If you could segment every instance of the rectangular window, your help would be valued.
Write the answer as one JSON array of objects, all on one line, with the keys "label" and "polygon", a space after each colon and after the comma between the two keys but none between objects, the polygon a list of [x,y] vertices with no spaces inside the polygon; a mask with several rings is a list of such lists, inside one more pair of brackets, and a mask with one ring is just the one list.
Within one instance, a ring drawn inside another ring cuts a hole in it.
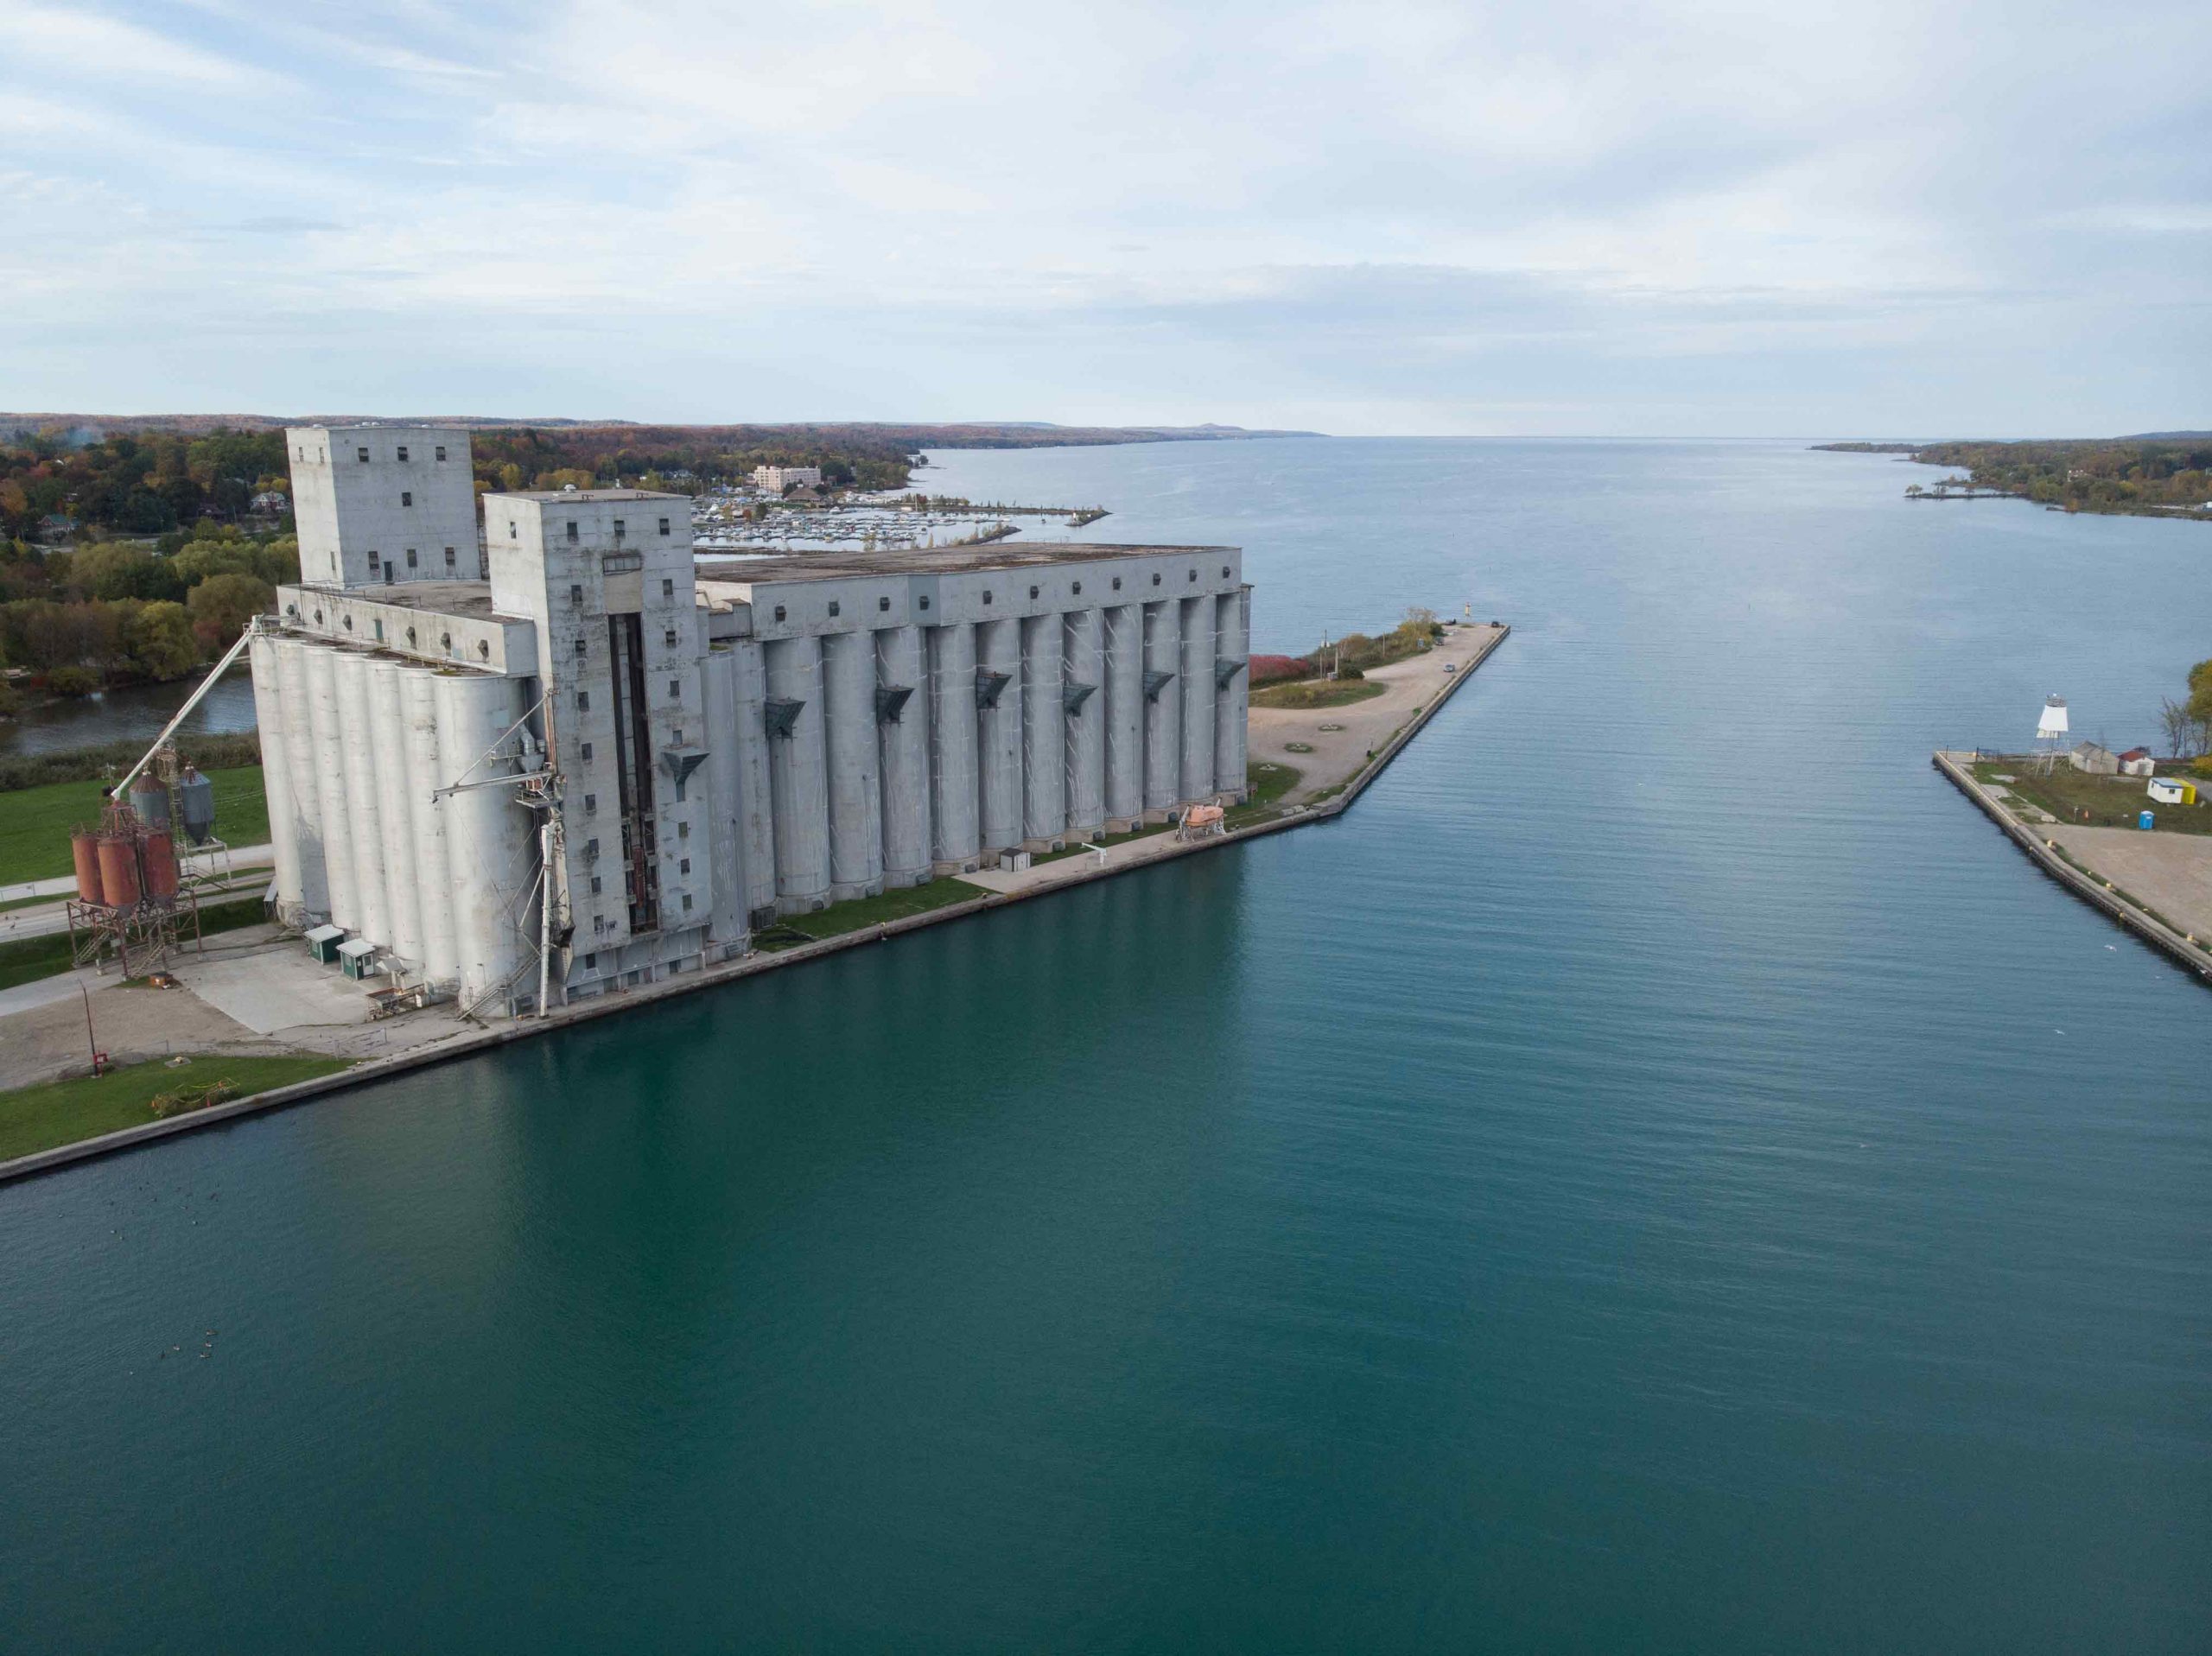
[{"label": "rectangular window", "polygon": [[590,878],[590,892],[595,896],[602,892],[602,879],[601,876],[594,875]]},{"label": "rectangular window", "polygon": [[365,447],[359,447],[357,451],[359,461],[362,463],[367,463],[370,459],[369,449]]},{"label": "rectangular window", "polygon": [[596,808],[596,799],[594,794],[586,794],[584,803],[584,807],[587,813],[595,813]]},{"label": "rectangular window", "polygon": [[690,911],[693,908],[693,898],[691,895],[687,893],[682,897],[682,907],[684,911]]},{"label": "rectangular window", "polygon": [[616,518],[613,523],[613,531],[614,538],[619,544],[624,538],[626,534],[625,520]]},{"label": "rectangular window", "polygon": [[598,840],[594,838],[588,841],[585,848],[585,857],[587,860],[596,860],[600,853],[600,847]]},{"label": "rectangular window", "polygon": [[687,876],[690,872],[690,860],[687,858],[680,860],[679,865],[679,872]]},{"label": "rectangular window", "polygon": [[566,523],[566,538],[571,542],[576,542],[580,537],[580,524],[573,519]]},{"label": "rectangular window", "polygon": [[595,953],[586,953],[582,958],[582,964],[585,969],[589,970],[595,968]]},{"label": "rectangular window", "polygon": [[575,641],[574,647],[575,655],[580,658],[584,657],[587,652],[587,640],[582,637],[578,637]]},{"label": "rectangular window", "polygon": [[412,502],[411,492],[403,492],[401,498],[403,507],[411,507]]},{"label": "rectangular window", "polygon": [[417,553],[416,549],[406,549],[406,564],[411,569],[418,567]]},{"label": "rectangular window", "polygon": [[448,458],[446,447],[442,446],[437,446],[435,450],[435,459],[440,462],[444,462]]},{"label": "rectangular window", "polygon": [[518,527],[517,523],[511,519],[509,524],[510,540],[518,539]]},{"label": "rectangular window", "polygon": [[689,839],[689,823],[687,819],[677,822],[678,839]]},{"label": "rectangular window", "polygon": [[588,710],[590,705],[588,690],[577,690],[576,695],[576,706],[581,710]]},{"label": "rectangular window", "polygon": [[671,534],[671,520],[666,517],[663,517],[658,520],[658,533],[664,536]]},{"label": "rectangular window", "polygon": [[454,568],[456,561],[454,547],[448,546],[444,549],[444,562],[448,568]]},{"label": "rectangular window", "polygon": [[588,742],[585,742],[581,745],[581,758],[582,763],[589,764],[593,758],[593,745]]},{"label": "rectangular window", "polygon": [[680,699],[681,680],[675,678],[671,678],[668,682],[668,694],[671,699]]},{"label": "rectangular window", "polygon": [[619,553],[602,557],[602,574],[612,574],[627,573],[641,569],[643,555],[635,553]]},{"label": "rectangular window", "polygon": [[368,566],[372,574],[379,567],[380,558],[378,551],[372,549],[367,555]]},{"label": "rectangular window", "polygon": [[661,583],[662,595],[665,598],[673,596],[673,581],[670,578],[664,578]]},{"label": "rectangular window", "polygon": [[571,584],[569,590],[570,603],[575,606],[581,606],[583,601],[583,592],[581,584]]},{"label": "rectangular window", "polygon": [[594,930],[595,935],[603,935],[606,929],[606,920],[604,916],[594,915]]},{"label": "rectangular window", "polygon": [[672,627],[664,631],[664,643],[667,647],[672,648],[676,646],[677,640],[676,631]]},{"label": "rectangular window", "polygon": [[399,462],[405,463],[409,459],[409,448],[405,446],[399,446],[397,449],[397,458]]}]

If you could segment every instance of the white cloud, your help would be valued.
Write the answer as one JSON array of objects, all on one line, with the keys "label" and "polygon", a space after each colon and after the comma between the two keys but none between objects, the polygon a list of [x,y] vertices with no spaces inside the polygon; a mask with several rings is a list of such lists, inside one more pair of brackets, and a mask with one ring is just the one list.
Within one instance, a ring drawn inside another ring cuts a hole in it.
[{"label": "white cloud", "polygon": [[[2079,393],[2037,411],[2037,377],[1982,340],[2116,339],[2100,365],[2116,407],[2156,397],[2207,339],[2212,147],[2186,10],[1967,0],[1942,14],[1909,4],[1600,3],[1043,6],[977,0],[790,6],[769,20],[697,0],[470,8],[364,0],[343,22],[221,1],[68,11],[0,0],[1,123],[22,184],[0,180],[35,251],[12,254],[71,351],[50,350],[18,311],[0,342],[49,403],[239,404],[245,371],[172,344],[156,371],[118,317],[157,310],[173,337],[330,339],[327,348],[290,352],[289,406],[364,405],[332,378],[438,388],[418,406],[476,406],[471,376],[555,334],[652,362],[657,413],[1075,416],[1108,403],[1156,418],[1270,417],[1274,403],[1452,428],[1543,418],[1573,429],[1631,429],[1641,410],[1694,420],[1705,363],[1715,430],[1764,408],[1795,426],[1923,423],[1916,384],[1950,352],[1974,352],[1972,384],[1994,413],[2057,429],[2086,416]],[[2119,317],[2160,306],[2159,348],[2127,344]],[[883,410],[877,399],[918,386],[943,403]],[[806,409],[744,401],[798,387]]]}]

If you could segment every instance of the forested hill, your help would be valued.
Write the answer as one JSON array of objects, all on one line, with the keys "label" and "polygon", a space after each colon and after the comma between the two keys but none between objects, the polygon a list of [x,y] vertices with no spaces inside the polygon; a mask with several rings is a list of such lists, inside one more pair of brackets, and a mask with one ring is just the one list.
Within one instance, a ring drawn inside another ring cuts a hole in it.
[{"label": "forested hill", "polygon": [[[1080,428],[1036,424],[817,423],[697,426],[550,422],[531,424],[446,419],[423,422],[470,425],[475,476],[486,489],[651,480],[655,485],[691,492],[747,477],[756,465],[819,465],[830,484],[883,490],[906,486],[915,457],[925,448],[1026,447],[1167,441],[1211,441],[1307,435],[1226,428]],[[242,523],[257,498],[267,504],[289,493],[280,418],[259,416],[110,417],[74,414],[0,414],[0,541],[86,530],[146,536],[187,530],[206,518]],[[281,504],[271,520],[282,527]]]},{"label": "forested hill", "polygon": [[1839,442],[1815,446],[1827,451],[1897,454],[1923,464],[1961,469],[1975,489],[1993,490],[2069,511],[2212,517],[2212,433],[2181,432],[2104,439],[2013,441]]}]

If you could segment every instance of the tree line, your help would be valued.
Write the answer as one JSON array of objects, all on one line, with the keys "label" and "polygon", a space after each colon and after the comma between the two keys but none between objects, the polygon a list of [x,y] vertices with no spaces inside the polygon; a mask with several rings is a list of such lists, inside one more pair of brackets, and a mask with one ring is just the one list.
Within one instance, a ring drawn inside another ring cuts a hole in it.
[{"label": "tree line", "polygon": [[246,517],[257,494],[289,492],[289,473],[282,431],[219,431],[195,436],[179,432],[122,434],[74,446],[61,434],[46,433],[0,445],[0,539],[35,540],[51,519],[65,520],[67,532],[97,530],[124,535],[156,535],[194,527],[207,518],[234,523]]},{"label": "tree line", "polygon": [[[58,695],[84,695],[115,681],[175,679],[228,649],[254,615],[271,607],[275,586],[300,578],[296,537],[249,535],[233,526],[203,523],[194,538],[172,546],[105,541],[67,549],[42,549],[15,542],[0,543],[0,667],[20,670]],[[21,696],[21,687],[0,680],[0,712],[10,711]]]}]

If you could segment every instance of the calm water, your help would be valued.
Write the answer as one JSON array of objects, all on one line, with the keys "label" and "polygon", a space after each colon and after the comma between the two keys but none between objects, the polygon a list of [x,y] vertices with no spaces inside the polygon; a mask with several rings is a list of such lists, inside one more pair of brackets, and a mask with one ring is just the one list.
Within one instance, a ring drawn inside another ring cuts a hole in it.
[{"label": "calm water", "polygon": [[958,925],[289,1114],[0,1191],[0,1615],[20,1650],[817,1649],[2202,1650],[2212,1618],[2212,995],[2048,884],[1927,766],[1935,744],[2024,739],[2044,694],[2063,690],[2087,733],[2149,740],[2155,700],[2212,648],[2211,537],[2195,526],[2058,517],[2010,503],[1905,506],[1905,467],[1782,445],[1258,444],[948,457],[932,486],[1118,504],[1095,535],[1238,541],[1259,588],[1255,643],[1285,648],[1424,602],[1513,619],[1516,636],[1345,820]]},{"label": "calm water", "polygon": [[[198,685],[198,679],[172,683],[129,686],[80,699],[60,700],[28,708],[15,718],[0,721],[0,757],[29,756],[130,739],[151,743]],[[193,735],[253,730],[257,724],[251,677],[241,662],[213,687],[179,730],[187,745]]]}]

